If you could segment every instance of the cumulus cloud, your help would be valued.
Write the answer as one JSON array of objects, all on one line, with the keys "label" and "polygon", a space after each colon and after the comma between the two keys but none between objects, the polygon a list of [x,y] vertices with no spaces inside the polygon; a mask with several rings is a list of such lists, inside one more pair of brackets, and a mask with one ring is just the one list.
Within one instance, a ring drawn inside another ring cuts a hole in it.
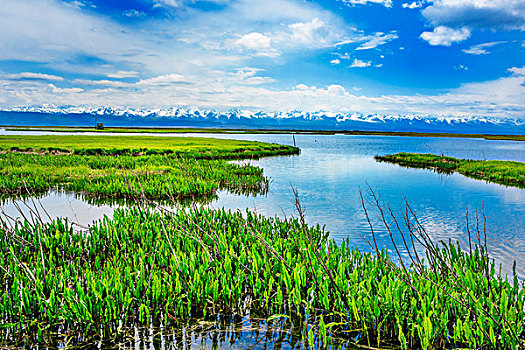
[{"label": "cumulus cloud", "polygon": [[338,65],[342,62],[338,59],[334,59],[329,62],[334,65]]},{"label": "cumulus cloud", "polygon": [[354,59],[352,63],[349,67],[355,68],[359,68],[368,67],[372,64],[371,63],[370,61],[363,61],[358,59]]},{"label": "cumulus cloud", "polygon": [[471,34],[470,30],[465,27],[459,29],[455,29],[443,26],[438,26],[431,32],[423,32],[420,36],[423,40],[427,41],[430,45],[435,46],[450,46],[454,43],[460,42],[465,40],[469,38]]},{"label": "cumulus cloud", "polygon": [[426,7],[422,12],[423,16],[429,20],[434,26],[465,27],[487,29],[511,29],[525,30],[525,5],[523,0],[434,0],[431,6]]},{"label": "cumulus cloud", "polygon": [[256,32],[252,32],[244,35],[240,38],[235,41],[235,45],[242,48],[252,51],[261,56],[279,56],[279,54],[271,45],[271,38],[261,33]]},{"label": "cumulus cloud", "polygon": [[271,42],[270,38],[261,33],[254,32],[246,34],[236,41],[236,43],[246,48],[258,51],[259,50],[266,50],[271,48]]},{"label": "cumulus cloud", "polygon": [[491,53],[487,49],[496,45],[506,43],[506,41],[498,41],[494,42],[491,42],[479,44],[472,46],[468,49],[461,50],[465,53],[473,55],[483,55]]},{"label": "cumulus cloud", "polygon": [[419,2],[414,1],[411,3],[403,3],[402,6],[404,8],[412,9],[421,8],[423,5],[423,1],[417,1]]}]

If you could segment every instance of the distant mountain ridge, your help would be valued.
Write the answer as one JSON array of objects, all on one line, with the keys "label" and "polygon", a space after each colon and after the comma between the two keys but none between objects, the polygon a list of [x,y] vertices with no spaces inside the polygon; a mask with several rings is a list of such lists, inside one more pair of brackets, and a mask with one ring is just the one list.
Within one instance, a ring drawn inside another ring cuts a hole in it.
[{"label": "distant mountain ridge", "polygon": [[198,108],[178,107],[149,109],[110,107],[58,107],[53,105],[0,108],[0,125],[65,126],[91,126],[97,121],[109,126],[172,127],[205,127],[320,130],[401,131],[506,134],[525,134],[525,120],[490,117],[423,116],[413,115],[382,115],[378,114],[315,112],[292,111],[284,112],[255,112],[239,109],[232,109],[225,111]]}]

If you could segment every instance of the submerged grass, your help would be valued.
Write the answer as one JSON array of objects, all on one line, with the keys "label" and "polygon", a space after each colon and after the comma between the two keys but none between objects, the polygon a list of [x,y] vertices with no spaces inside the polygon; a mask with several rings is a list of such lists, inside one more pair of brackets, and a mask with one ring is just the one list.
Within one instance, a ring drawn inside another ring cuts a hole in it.
[{"label": "submerged grass", "polygon": [[253,166],[230,163],[228,159],[255,158],[272,155],[297,154],[299,150],[294,147],[245,141],[190,138],[128,137],[41,136],[35,137],[19,136],[12,138],[0,138],[0,148],[4,147],[4,152],[0,154],[0,193],[5,197],[11,197],[29,193],[42,193],[54,187],[98,197],[128,198],[145,197],[149,199],[158,199],[179,200],[188,198],[213,196],[218,189],[227,189],[233,192],[252,193],[264,192],[268,185],[268,180],[262,174],[262,169]]},{"label": "submerged grass", "polygon": [[457,172],[469,177],[505,185],[525,188],[525,163],[513,161],[488,160],[471,160],[459,159],[452,157],[429,154],[405,153],[397,153],[397,154],[382,156],[375,156],[376,160],[380,161],[393,163],[409,167],[431,169],[447,173]]},{"label": "submerged grass", "polygon": [[495,348],[516,349],[525,344],[525,290],[515,275],[511,282],[498,276],[482,245],[465,252],[452,243],[429,247],[426,255],[428,263],[417,260],[412,264],[395,265],[386,252],[360,253],[347,240],[337,245],[321,227],[306,226],[302,218],[281,220],[257,215],[249,211],[244,213],[221,210],[195,209],[188,211],[168,212],[132,208],[116,211],[113,219],[105,218],[85,232],[76,232],[64,219],[45,224],[24,222],[16,224],[2,223],[0,244],[0,305],[1,339],[12,344],[55,344],[57,338],[69,344],[107,338],[117,341],[125,337],[130,327],[143,326],[183,327],[190,319],[232,315],[250,315],[280,320],[301,327],[303,347],[327,347],[334,337],[342,337],[367,346],[392,346],[402,348]]}]

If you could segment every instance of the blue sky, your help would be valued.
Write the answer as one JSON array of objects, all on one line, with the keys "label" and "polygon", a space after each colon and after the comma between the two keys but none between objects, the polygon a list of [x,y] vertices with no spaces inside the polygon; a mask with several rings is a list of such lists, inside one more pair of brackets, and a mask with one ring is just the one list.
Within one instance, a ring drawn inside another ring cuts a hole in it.
[{"label": "blue sky", "polygon": [[6,107],[49,104],[75,106],[123,106],[153,108],[179,105],[220,109],[239,108],[270,111],[304,110],[315,111],[462,116],[493,116],[525,119],[525,0],[322,0],[316,1],[282,0],[129,0],[125,1],[81,0],[3,0],[0,9],[0,106]]}]

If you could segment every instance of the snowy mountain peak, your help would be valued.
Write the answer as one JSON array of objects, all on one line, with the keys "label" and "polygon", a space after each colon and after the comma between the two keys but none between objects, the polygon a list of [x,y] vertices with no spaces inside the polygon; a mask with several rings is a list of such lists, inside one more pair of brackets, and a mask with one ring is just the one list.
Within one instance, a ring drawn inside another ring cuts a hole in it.
[{"label": "snowy mountain peak", "polygon": [[[285,112],[266,112],[235,108],[224,111],[219,111],[211,109],[176,106],[165,108],[138,108],[115,106],[89,107],[69,106],[58,106],[50,104],[43,105],[6,108],[0,109],[0,114],[11,113],[23,114],[27,119],[28,114],[38,114],[46,116],[46,124],[32,122],[19,117],[16,124],[37,125],[92,125],[92,119],[97,118],[109,125],[166,126],[205,126],[225,127],[294,129],[341,130],[415,131],[490,133],[525,133],[525,121],[516,119],[481,116],[438,116],[409,114],[405,115],[389,114],[364,114],[356,112],[338,113],[322,111],[311,112],[296,110]],[[11,120],[1,124],[12,124]]]}]

